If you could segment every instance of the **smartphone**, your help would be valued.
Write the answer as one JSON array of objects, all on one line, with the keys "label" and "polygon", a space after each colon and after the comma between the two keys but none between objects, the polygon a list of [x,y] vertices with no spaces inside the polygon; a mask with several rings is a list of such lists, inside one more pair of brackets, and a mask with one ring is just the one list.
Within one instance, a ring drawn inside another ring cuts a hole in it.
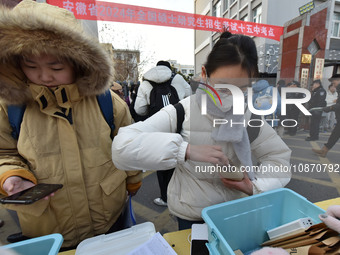
[{"label": "smartphone", "polygon": [[207,224],[203,223],[205,224],[192,224],[191,241],[191,255],[209,255],[209,252],[207,246],[206,248],[206,244],[208,241],[208,229]]},{"label": "smartphone", "polygon": [[45,197],[63,187],[63,185],[61,184],[48,184],[40,183],[28,189],[27,189],[11,195],[0,199],[0,203],[5,204],[31,204]]}]

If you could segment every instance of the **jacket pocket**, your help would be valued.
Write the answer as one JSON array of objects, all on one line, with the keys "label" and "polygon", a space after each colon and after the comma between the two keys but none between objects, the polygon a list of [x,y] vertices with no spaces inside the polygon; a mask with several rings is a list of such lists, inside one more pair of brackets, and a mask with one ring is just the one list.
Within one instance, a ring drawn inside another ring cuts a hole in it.
[{"label": "jacket pocket", "polygon": [[127,194],[126,187],[126,182],[127,174],[123,171],[119,170],[115,170],[115,171],[101,182],[100,185],[103,193],[102,198],[104,214],[106,220],[109,221],[116,216],[118,217],[118,214],[120,214],[125,202]]},{"label": "jacket pocket", "polygon": [[32,204],[22,205],[18,205],[12,204],[2,205],[7,209],[8,209],[16,211],[19,213],[27,214],[36,217],[40,217],[44,212],[48,206],[50,201],[42,199]]}]

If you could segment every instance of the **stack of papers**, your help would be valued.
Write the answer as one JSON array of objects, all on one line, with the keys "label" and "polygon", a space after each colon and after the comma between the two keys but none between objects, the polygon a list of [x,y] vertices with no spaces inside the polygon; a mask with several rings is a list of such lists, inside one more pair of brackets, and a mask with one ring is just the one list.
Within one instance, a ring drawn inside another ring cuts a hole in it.
[{"label": "stack of papers", "polygon": [[158,231],[150,240],[143,244],[138,247],[129,253],[128,255],[175,255],[177,254],[167,242],[161,235]]}]

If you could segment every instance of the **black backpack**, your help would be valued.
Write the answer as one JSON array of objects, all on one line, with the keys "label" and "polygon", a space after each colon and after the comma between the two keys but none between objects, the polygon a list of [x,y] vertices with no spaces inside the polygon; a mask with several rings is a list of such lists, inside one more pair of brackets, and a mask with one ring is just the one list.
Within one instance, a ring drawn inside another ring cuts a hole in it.
[{"label": "black backpack", "polygon": [[170,104],[174,105],[180,101],[176,89],[171,85],[172,79],[169,79],[169,80],[163,83],[157,83],[152,81],[146,80],[147,81],[151,84],[153,88],[150,93],[150,97],[149,114],[148,116],[151,116],[157,112],[164,107]]}]

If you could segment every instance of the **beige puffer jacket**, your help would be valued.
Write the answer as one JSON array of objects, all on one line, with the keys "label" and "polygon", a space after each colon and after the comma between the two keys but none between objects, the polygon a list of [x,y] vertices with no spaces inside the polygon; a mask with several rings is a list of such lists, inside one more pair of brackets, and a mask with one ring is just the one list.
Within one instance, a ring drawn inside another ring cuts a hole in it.
[{"label": "beige puffer jacket", "polygon": [[[11,206],[6,207],[17,211],[23,234],[32,237],[61,232],[64,238],[63,247],[75,246],[81,241],[92,236],[105,233],[113,224],[120,215],[126,199],[126,183],[141,183],[141,171],[127,172],[116,169],[111,159],[111,146],[110,129],[101,112],[96,96],[109,88],[111,77],[111,63],[105,52],[98,43],[84,34],[69,11],[45,4],[40,4],[29,0],[25,0],[12,10],[0,9],[0,171],[0,191],[5,180],[10,176],[19,176],[37,183],[59,183],[65,186],[48,200],[41,200],[31,205]],[[18,55],[39,53],[48,52],[70,59],[83,70],[83,75],[79,76],[75,84],[65,85],[52,89],[28,83],[18,66],[16,60]],[[18,140],[13,139],[11,135],[12,130],[8,121],[7,104],[25,104],[26,108]],[[131,117],[126,103],[112,92],[115,127],[114,135],[118,132],[119,127],[131,124]],[[66,118],[61,111],[61,107],[72,110],[72,117]]]}]

